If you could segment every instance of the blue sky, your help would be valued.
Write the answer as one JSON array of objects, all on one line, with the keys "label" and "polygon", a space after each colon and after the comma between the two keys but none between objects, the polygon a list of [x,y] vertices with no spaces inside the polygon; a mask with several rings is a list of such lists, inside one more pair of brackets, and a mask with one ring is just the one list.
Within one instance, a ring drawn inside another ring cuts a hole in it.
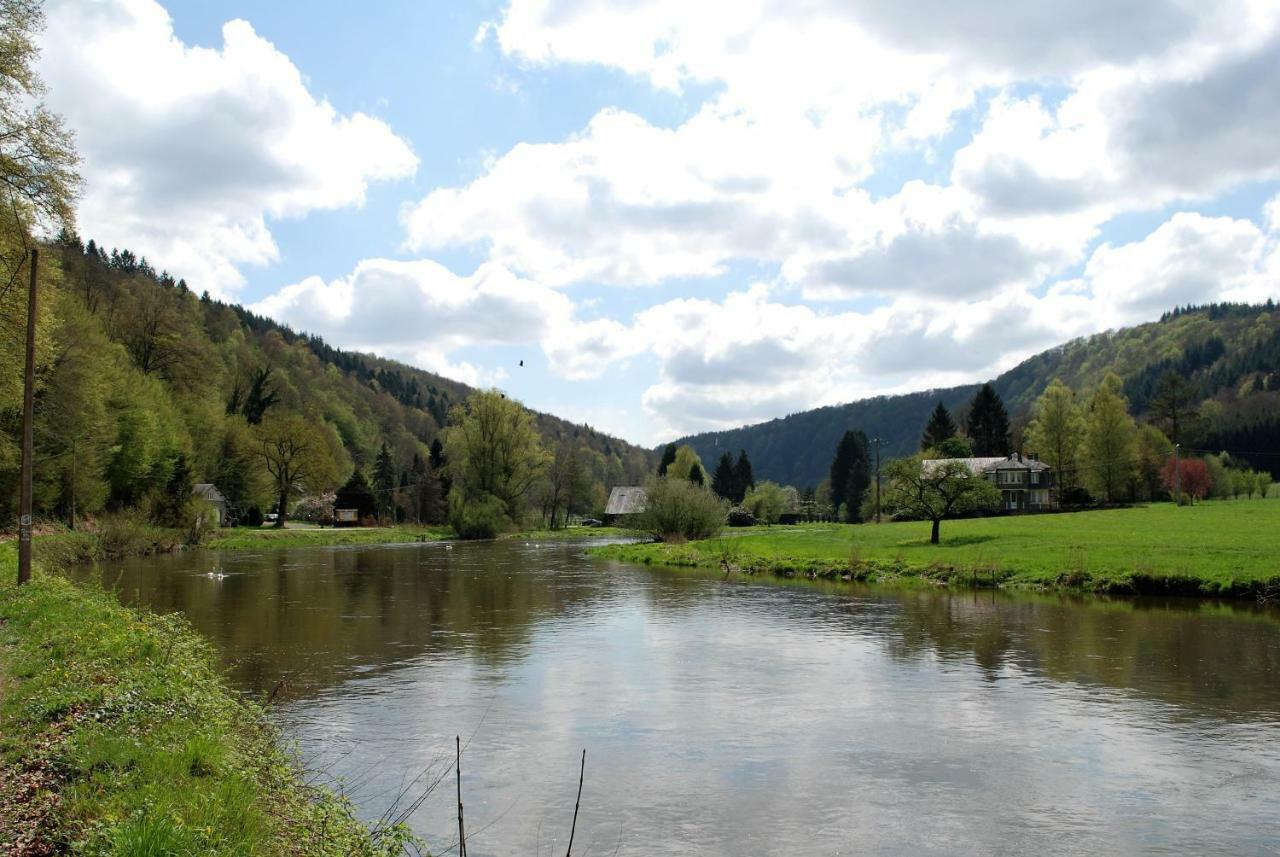
[{"label": "blue sky", "polygon": [[645,443],[851,399],[982,379],[1070,337],[1153,318],[1174,303],[1276,296],[1280,223],[1280,7],[1274,2],[1081,1],[1071,8],[993,0],[961,10],[939,0],[911,11],[873,2],[777,4],[509,0],[479,3],[193,2],[50,0],[42,66],[51,102],[77,132],[88,182],[79,215],[82,235],[133,249],[193,284],[349,347],[376,351],[476,384],[497,384],[528,403]]}]

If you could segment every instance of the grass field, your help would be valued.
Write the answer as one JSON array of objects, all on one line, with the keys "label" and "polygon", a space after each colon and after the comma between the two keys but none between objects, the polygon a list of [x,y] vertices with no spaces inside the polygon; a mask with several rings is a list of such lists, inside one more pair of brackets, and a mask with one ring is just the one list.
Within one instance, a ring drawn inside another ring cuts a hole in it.
[{"label": "grass field", "polygon": [[452,530],[446,526],[396,526],[384,527],[321,528],[317,527],[255,528],[229,528],[216,530],[207,536],[199,547],[214,549],[231,550],[340,545],[390,544],[441,540],[453,537]]},{"label": "grass field", "polygon": [[277,733],[260,705],[243,700],[227,688],[216,666],[212,647],[178,615],[163,616],[122,607],[111,593],[75,585],[42,567],[28,586],[15,586],[15,544],[0,545],[0,854],[66,853],[137,855],[399,855],[404,828],[374,834],[354,818],[348,805],[330,793],[304,785],[298,768],[277,745]]},{"label": "grass field", "polygon": [[929,544],[929,522],[846,525],[822,524],[728,530],[720,538],[680,545],[658,544],[615,545],[592,549],[596,555],[652,564],[724,568],[726,564],[743,572],[881,580],[913,578],[967,585],[1028,586],[1114,592],[1171,592],[1215,596],[1260,597],[1280,593],[1280,501],[1215,501],[1179,508],[1171,504],[1064,514],[943,521],[940,545]]}]

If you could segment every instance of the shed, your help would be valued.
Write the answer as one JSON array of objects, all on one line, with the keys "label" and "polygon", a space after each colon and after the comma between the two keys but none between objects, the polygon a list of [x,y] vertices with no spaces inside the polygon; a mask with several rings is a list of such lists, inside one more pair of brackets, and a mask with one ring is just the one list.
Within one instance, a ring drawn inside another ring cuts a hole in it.
[{"label": "shed", "polygon": [[633,517],[645,511],[647,507],[647,496],[643,486],[617,486],[612,489],[605,509],[604,522],[611,525]]},{"label": "shed", "polygon": [[201,483],[193,486],[192,493],[193,497],[203,500],[213,508],[217,517],[217,525],[222,526],[226,524],[227,518],[227,503],[225,497],[213,483]]}]

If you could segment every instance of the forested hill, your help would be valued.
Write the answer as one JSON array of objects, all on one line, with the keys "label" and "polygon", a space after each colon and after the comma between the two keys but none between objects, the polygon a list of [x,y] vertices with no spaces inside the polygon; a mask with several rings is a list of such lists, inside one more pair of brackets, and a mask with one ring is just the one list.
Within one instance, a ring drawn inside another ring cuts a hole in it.
[{"label": "forested hill", "polygon": [[[452,407],[472,392],[466,385],[391,360],[341,350],[244,309],[203,295],[127,250],[110,251],[65,234],[42,251],[41,323],[38,337],[37,462],[37,513],[66,518],[72,504],[80,515],[141,505],[170,483],[179,462],[196,482],[214,482],[240,505],[271,506],[271,494],[254,453],[254,430],[267,414],[302,414],[327,437],[333,471],[325,484],[341,484],[357,467],[373,481],[374,464],[385,444],[396,480],[411,478],[411,468],[424,465]],[[582,454],[591,495],[598,497],[614,484],[633,483],[654,466],[650,451],[547,414],[533,414],[546,449],[569,443]],[[7,335],[0,347],[8,378],[0,389],[0,505],[11,511],[16,497],[22,341],[17,322],[25,317],[26,289],[10,287],[0,294]],[[20,249],[3,257],[16,270],[22,257]]]},{"label": "forested hill", "polygon": [[[1272,301],[1262,305],[1218,304],[1170,311],[1159,321],[1078,339],[1031,357],[992,381],[1009,410],[1016,440],[1036,398],[1055,376],[1077,391],[1092,388],[1110,371],[1120,376],[1135,415],[1145,414],[1161,376],[1170,369],[1190,381],[1202,403],[1192,443],[1206,448],[1267,452],[1280,449],[1280,314]],[[691,444],[704,461],[715,461],[724,450],[748,452],[757,477],[799,486],[813,486],[826,477],[836,445],[845,430],[860,429],[870,438],[883,438],[882,455],[889,458],[917,451],[924,426],[935,404],[941,400],[963,425],[964,412],[979,384],[909,394],[879,397],[802,412],[738,429],[692,435],[675,442]],[[1260,456],[1253,466],[1275,471],[1279,458]]]}]

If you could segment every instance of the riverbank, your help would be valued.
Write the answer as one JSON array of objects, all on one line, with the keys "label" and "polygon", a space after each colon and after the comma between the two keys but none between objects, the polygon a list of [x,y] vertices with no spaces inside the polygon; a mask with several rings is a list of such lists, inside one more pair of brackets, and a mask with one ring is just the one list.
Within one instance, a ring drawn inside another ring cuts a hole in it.
[{"label": "riverbank", "polygon": [[649,543],[591,548],[593,555],[647,564],[725,569],[745,574],[765,574],[879,582],[919,581],[956,586],[999,586],[1117,593],[1182,594],[1215,597],[1274,598],[1280,593],[1280,504],[1267,501],[1217,501],[1179,508],[1171,504],[1076,513],[944,521],[940,545],[930,545],[928,521],[854,525],[822,524],[728,530],[719,538],[679,545]]},{"label": "riverbank", "polygon": [[348,803],[333,794],[306,784],[296,763],[282,750],[264,707],[231,693],[217,668],[212,646],[177,615],[162,616],[121,606],[111,593],[66,581],[50,567],[83,539],[57,536],[37,541],[38,571],[30,585],[15,586],[15,544],[0,547],[0,852],[37,855],[58,853],[282,855],[388,855],[401,853],[406,834],[402,828],[372,831],[355,818]]}]

